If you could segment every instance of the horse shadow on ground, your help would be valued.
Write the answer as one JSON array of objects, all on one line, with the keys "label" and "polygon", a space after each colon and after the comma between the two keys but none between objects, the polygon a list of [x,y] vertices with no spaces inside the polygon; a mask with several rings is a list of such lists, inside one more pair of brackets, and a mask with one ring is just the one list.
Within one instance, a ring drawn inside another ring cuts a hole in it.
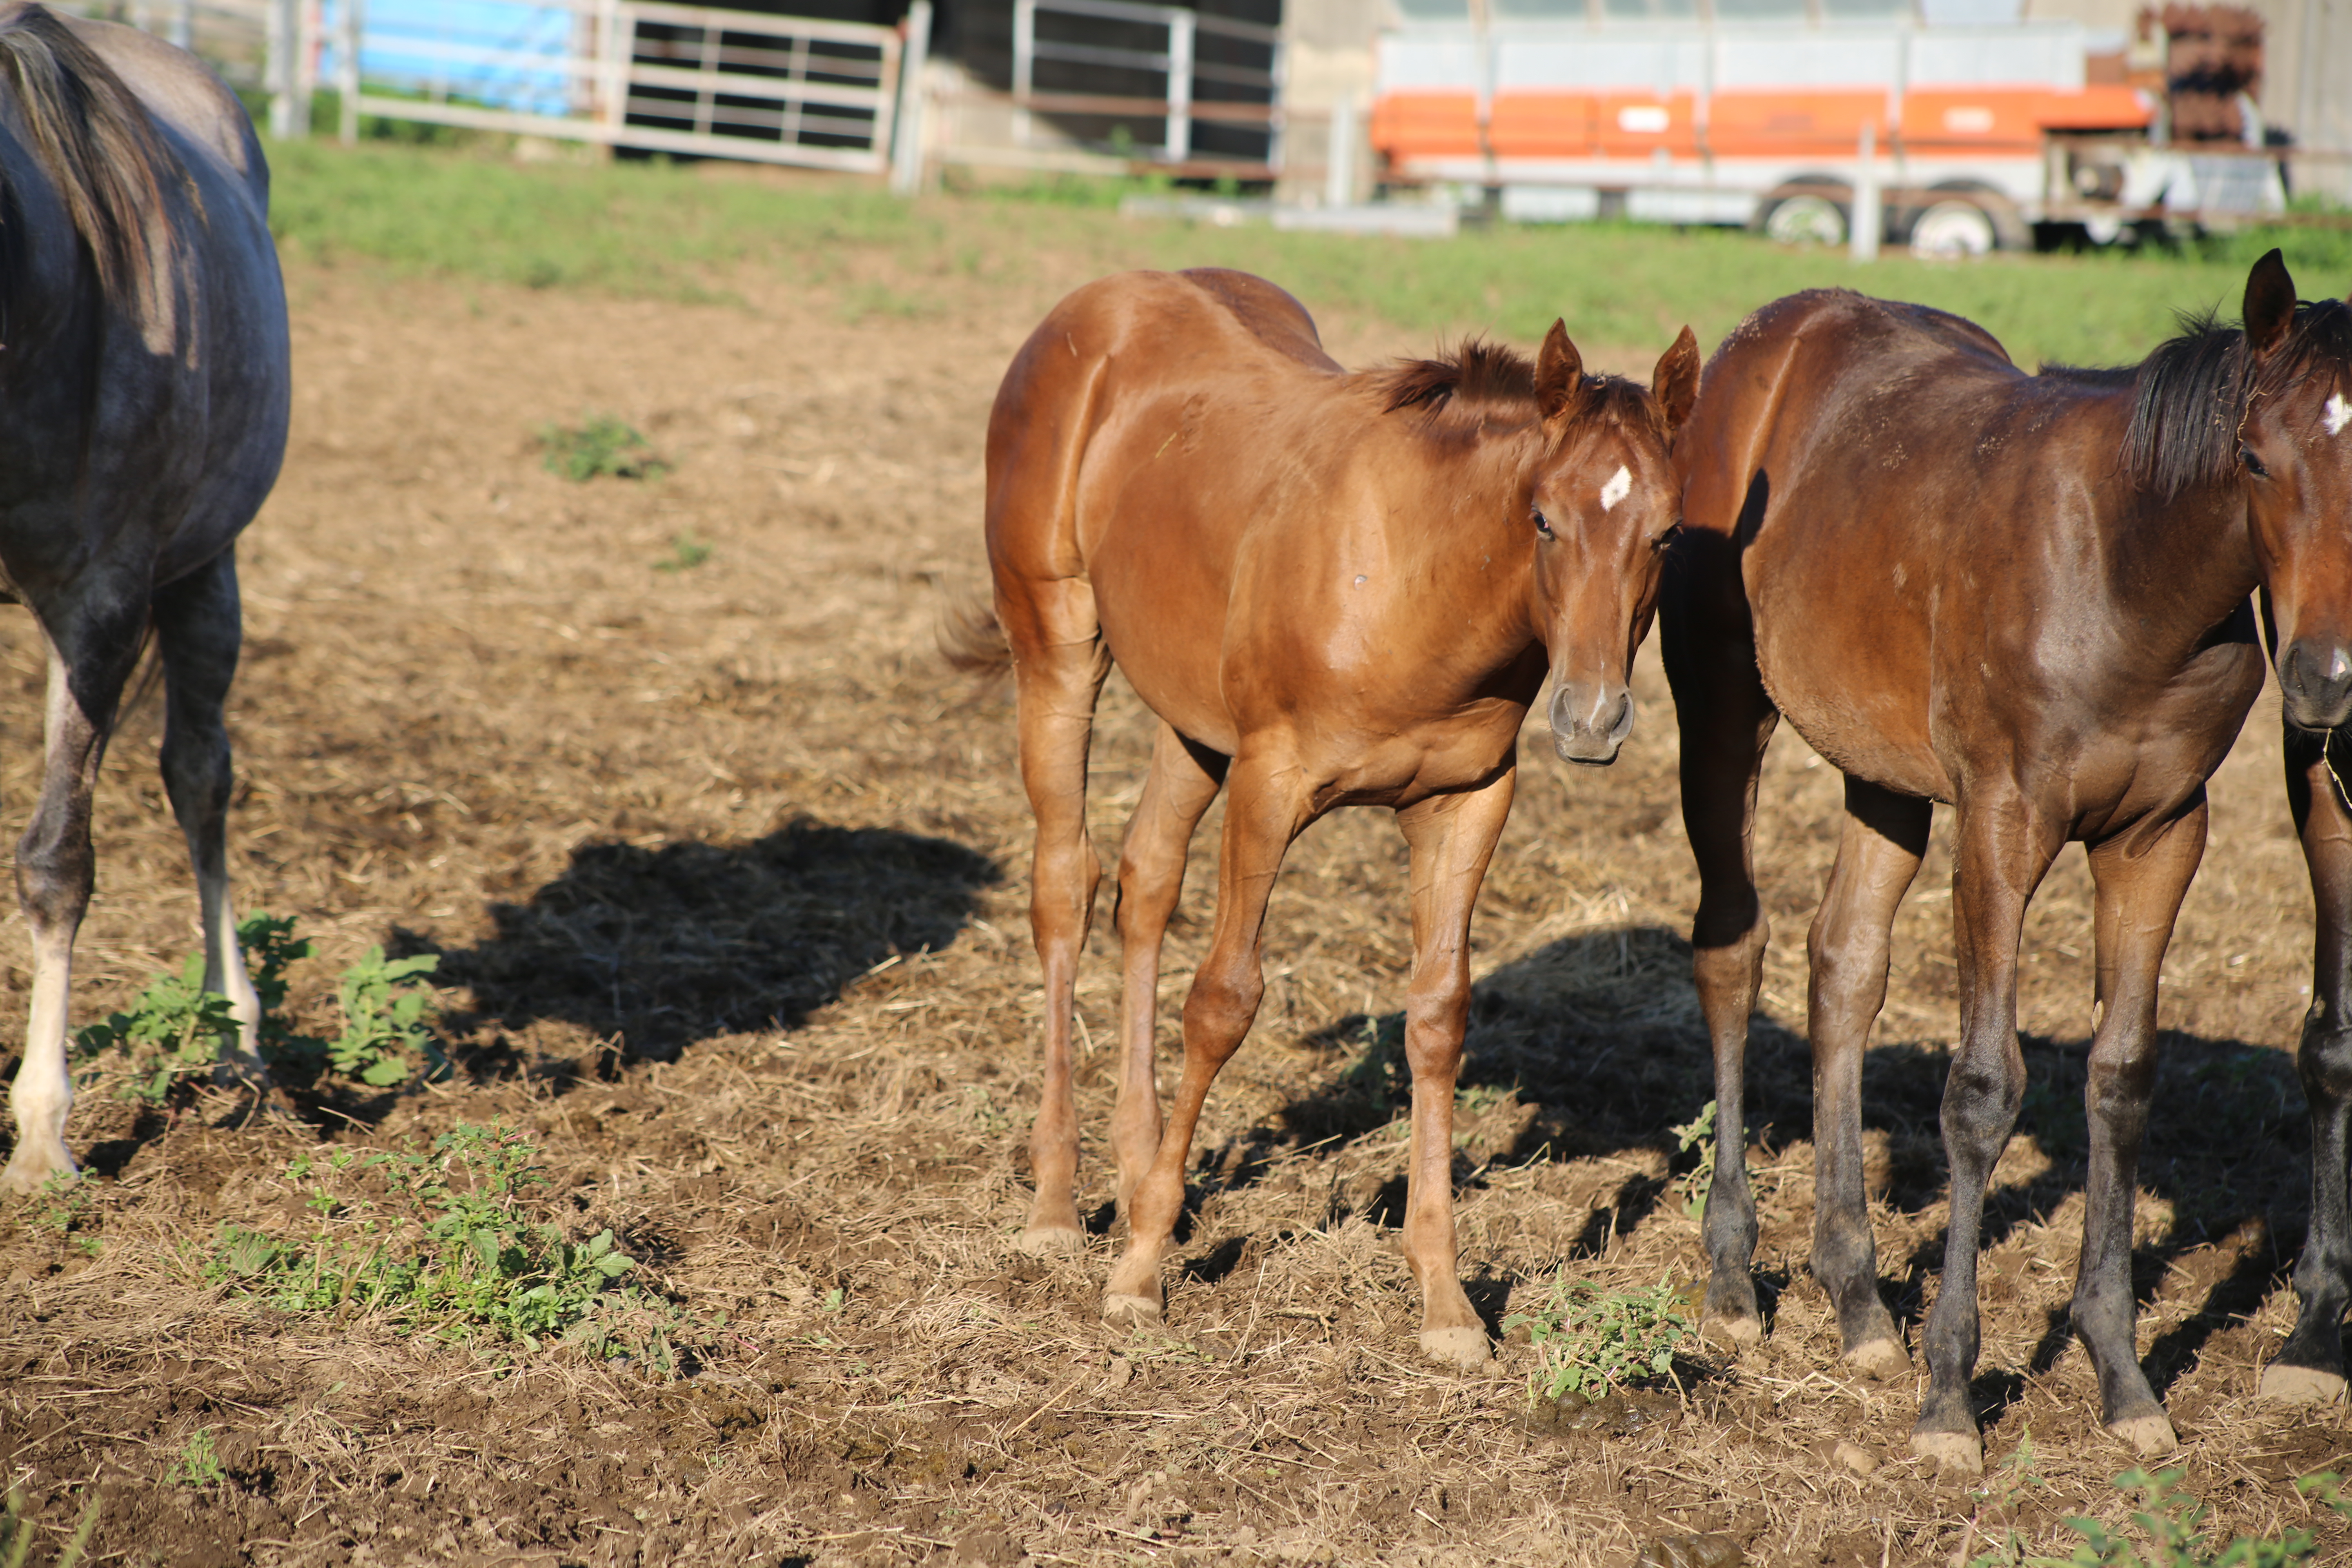
[{"label": "horse shadow on ground", "polygon": [[[1669,1158],[1668,1176],[1630,1175],[1601,1201],[1563,1261],[1602,1255],[1613,1236],[1649,1216],[1698,1157],[1675,1137],[1712,1097],[1712,1061],[1691,975],[1688,942],[1661,926],[1634,926],[1571,935],[1504,966],[1474,986],[1460,1085],[1465,1106],[1511,1094],[1534,1110],[1508,1147],[1488,1152],[1495,1166],[1656,1150]],[[2157,1339],[2145,1363],[2160,1394],[2179,1378],[2212,1336],[2250,1316],[2292,1264],[2307,1215],[2308,1119],[2291,1056],[2275,1049],[2167,1031],[2137,1184],[2172,1207],[2172,1225],[2133,1253],[2133,1289],[2144,1308],[2190,1250],[2259,1223],[2268,1238],[2223,1267],[2219,1257],[2188,1282],[2204,1293],[2194,1312]],[[1376,1134],[1409,1104],[1402,1013],[1343,1017],[1309,1038],[1333,1064],[1317,1085],[1234,1146],[1202,1152],[1202,1194],[1255,1181],[1279,1150]],[[2050,1163],[2028,1179],[1997,1185],[1987,1198],[1985,1247],[2051,1215],[2087,1178],[2086,1040],[2024,1036],[2028,1090],[2015,1136],[2032,1135]],[[1897,1042],[1871,1048],[1864,1061],[1864,1123],[1886,1134],[1885,1200],[1911,1215],[1944,1201],[1948,1181],[1938,1113],[1951,1055],[1944,1046]],[[1811,1057],[1801,1035],[1760,1015],[1751,1020],[1745,1114],[1751,1153],[1812,1135]],[[1941,1226],[1910,1250],[1881,1253],[1882,1285],[1896,1315],[1916,1327],[1924,1317],[1926,1284],[1942,1266]],[[1396,1175],[1368,1194],[1335,1196],[1329,1220],[1355,1214],[1386,1226],[1402,1223],[1406,1186],[1400,1158]],[[1989,1373],[1979,1379],[1978,1395],[1993,1416],[2023,1392],[2015,1373]],[[1465,1282],[1489,1327],[1500,1322],[1513,1280]],[[2037,1373],[2053,1365],[2071,1334],[2063,1310],[2053,1311],[2032,1362]],[[1786,1276],[1759,1277],[1768,1322]],[[1457,1154],[1456,1182],[1477,1185],[1482,1171]]]},{"label": "horse shadow on ground", "polygon": [[575,847],[569,868],[522,902],[489,906],[497,934],[472,948],[436,948],[408,936],[404,950],[438,952],[437,983],[470,989],[476,1005],[467,1013],[446,1015],[453,1033],[519,1028],[543,1018],[572,1022],[638,1058],[672,1061],[691,1042],[731,1031],[796,1027],[855,980],[894,955],[949,947],[977,911],[980,894],[1003,876],[992,858],[956,841],[877,827],[848,828],[802,818],[751,843],[730,846],[688,840],[649,848],[613,841]]}]

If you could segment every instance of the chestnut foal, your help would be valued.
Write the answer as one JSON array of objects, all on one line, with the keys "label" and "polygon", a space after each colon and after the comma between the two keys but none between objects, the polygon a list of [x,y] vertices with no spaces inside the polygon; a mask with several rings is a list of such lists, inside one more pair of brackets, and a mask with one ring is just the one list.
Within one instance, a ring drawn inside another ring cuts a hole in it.
[{"label": "chestnut foal", "polygon": [[[1079,1146],[1070,1070],[1073,980],[1100,873],[1084,819],[1092,710],[1114,658],[1162,723],[1119,866],[1116,920],[1124,952],[1123,1066],[1113,1130],[1119,1205],[1130,1234],[1103,1300],[1107,1319],[1156,1322],[1192,1140],[1211,1082],[1249,1029],[1262,994],[1263,914],[1286,847],[1334,806],[1374,804],[1393,809],[1410,847],[1415,962],[1406,1005],[1412,1107],[1405,1251],[1423,1293],[1423,1350],[1466,1367],[1486,1359],[1486,1336],[1457,1279],[1450,1177],[1454,1089],[1469,994],[1467,937],[1473,903],[1512,800],[1518,731],[1549,670],[1558,678],[1549,722],[1560,755],[1592,764],[1612,761],[1633,721],[1627,673],[1654,609],[1663,547],[1677,519],[1667,438],[1695,395],[1699,357],[1687,329],[1659,363],[1652,389],[1587,374],[1558,322],[1534,362],[1475,342],[1451,357],[1350,375],[1325,354],[1305,309],[1274,285],[1235,271],[1114,276],[1077,290],[1047,316],[1013,361],[994,404],[987,443],[987,535],[997,616],[1017,684],[1021,768],[1036,822],[1032,925],[1045,979],[1045,1089],[1031,1146],[1036,1191],[1024,1247],[1076,1249],[1084,1239],[1072,1190]],[[1213,938],[1182,1010],[1183,1070],[1164,1136],[1152,1067],[1159,954],[1193,830],[1221,785],[1229,785]]]}]

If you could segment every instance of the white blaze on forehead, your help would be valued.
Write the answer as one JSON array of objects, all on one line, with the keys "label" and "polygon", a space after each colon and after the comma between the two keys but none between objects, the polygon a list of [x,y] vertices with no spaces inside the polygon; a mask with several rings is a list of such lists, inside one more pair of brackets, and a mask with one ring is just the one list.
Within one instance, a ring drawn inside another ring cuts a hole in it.
[{"label": "white blaze on forehead", "polygon": [[2347,402],[2341,391],[2333,394],[2325,407],[2324,420],[2327,432],[2331,437],[2340,435],[2347,424],[2352,424],[2352,404]]},{"label": "white blaze on forehead", "polygon": [[1622,465],[1599,491],[1599,498],[1604,512],[1613,509],[1614,505],[1623,500],[1630,491],[1632,480],[1629,469]]}]

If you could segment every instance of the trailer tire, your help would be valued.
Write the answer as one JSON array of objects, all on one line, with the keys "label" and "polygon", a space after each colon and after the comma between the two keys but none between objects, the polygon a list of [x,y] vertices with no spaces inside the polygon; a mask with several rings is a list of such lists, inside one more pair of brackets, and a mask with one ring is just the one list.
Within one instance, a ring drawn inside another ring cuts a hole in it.
[{"label": "trailer tire", "polygon": [[1849,202],[1832,199],[1824,189],[1783,190],[1770,193],[1760,205],[1757,226],[1769,238],[1785,245],[1816,244],[1832,247],[1845,244],[1850,232],[1851,212]]},{"label": "trailer tire", "polygon": [[[1977,208],[1991,236],[1991,247],[2002,250],[2030,250],[2034,247],[2032,230],[2010,197],[1991,186],[1974,181],[1948,181],[1933,186],[1925,195],[1927,198],[1906,229],[1906,237],[1916,255],[1952,254],[1948,249],[1920,248],[1919,229],[1930,214],[1941,211],[1948,214],[1939,226],[1958,228],[1967,222],[1963,216],[1948,213],[1954,204],[1963,203]],[[1967,254],[1983,254],[1973,249]]]},{"label": "trailer tire", "polygon": [[1914,255],[1925,258],[1958,259],[1982,257],[1999,247],[1999,237],[1992,221],[1982,207],[1969,200],[1948,197],[1934,203],[1917,215],[1909,227],[1909,247]]}]

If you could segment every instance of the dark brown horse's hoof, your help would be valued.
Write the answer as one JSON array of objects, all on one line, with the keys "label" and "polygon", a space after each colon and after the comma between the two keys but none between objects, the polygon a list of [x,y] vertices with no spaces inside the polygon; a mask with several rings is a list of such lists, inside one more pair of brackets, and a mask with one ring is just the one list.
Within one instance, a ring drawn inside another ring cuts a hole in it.
[{"label": "dark brown horse's hoof", "polygon": [[2299,1405],[2332,1404],[2345,1400],[2347,1388],[2346,1377],[2320,1370],[2276,1362],[2264,1369],[2259,1386],[2259,1397],[2268,1403]]},{"label": "dark brown horse's hoof", "polygon": [[1969,1476],[1980,1475],[1983,1470],[1982,1443],[1979,1434],[1914,1430],[1910,1439],[1911,1449],[1916,1457],[1933,1461],[1939,1473],[1954,1473]]},{"label": "dark brown horse's hoof", "polygon": [[2160,1458],[2176,1452],[2179,1445],[2168,1416],[2159,1411],[2122,1419],[2107,1426],[2105,1430],[2127,1445],[2142,1458]]}]

